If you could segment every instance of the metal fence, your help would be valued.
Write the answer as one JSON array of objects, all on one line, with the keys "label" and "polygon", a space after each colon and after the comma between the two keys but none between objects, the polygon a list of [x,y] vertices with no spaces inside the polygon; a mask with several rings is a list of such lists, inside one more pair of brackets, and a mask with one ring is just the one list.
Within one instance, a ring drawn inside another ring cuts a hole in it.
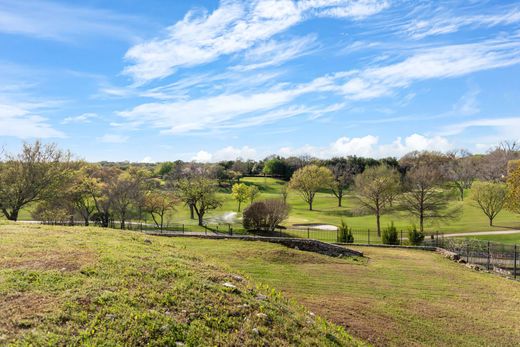
[{"label": "metal fence", "polygon": [[515,244],[507,244],[468,238],[464,239],[460,238],[445,237],[441,234],[440,236],[433,239],[426,239],[424,244],[436,246],[457,254],[461,260],[469,264],[476,264],[488,270],[497,272],[507,276],[511,276],[515,278],[520,277],[520,248]]},{"label": "metal fence", "polygon": [[[434,232],[426,235],[422,245],[442,248],[455,253],[467,263],[479,265],[491,271],[495,271],[515,278],[520,277],[520,248],[516,245],[499,243],[474,239],[465,239],[449,237],[444,237],[444,233]],[[193,224],[171,223],[164,224],[162,228],[154,224],[143,222],[127,221],[123,229],[145,232],[168,234],[242,235],[303,238],[332,243],[341,242],[339,230],[326,230],[308,227],[292,228],[278,228],[272,232],[254,232],[245,230],[242,226],[227,224],[208,224],[201,226]],[[353,243],[372,245],[382,244],[381,236],[374,230],[351,229],[354,238]],[[397,245],[409,245],[407,231],[399,230],[398,235]],[[79,222],[47,222],[42,224],[63,225],[84,225]],[[108,227],[121,230],[121,223],[117,221],[111,221]]]}]

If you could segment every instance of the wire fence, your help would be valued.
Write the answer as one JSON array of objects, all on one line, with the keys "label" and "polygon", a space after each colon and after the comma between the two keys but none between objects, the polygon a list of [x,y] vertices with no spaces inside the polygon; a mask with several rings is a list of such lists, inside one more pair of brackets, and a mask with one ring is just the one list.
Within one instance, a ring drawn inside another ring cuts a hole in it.
[{"label": "wire fence", "polygon": [[[490,271],[494,271],[515,278],[520,277],[520,248],[516,245],[470,239],[465,239],[449,237],[444,237],[444,233],[434,232],[426,235],[421,245],[441,248],[454,253],[465,263],[478,265]],[[193,234],[216,235],[243,235],[298,238],[311,239],[332,243],[342,243],[341,236],[339,230],[327,230],[309,227],[289,228],[277,228],[271,232],[245,230],[242,226],[234,224],[206,224],[202,226],[194,224],[170,223],[165,223],[162,227],[152,223],[128,221],[122,226],[120,221],[110,221],[109,227],[115,229],[122,229],[159,234]],[[352,229],[351,232],[353,237],[352,244],[378,245],[383,243],[381,236],[376,230],[370,230]],[[403,246],[410,245],[407,231],[399,230],[395,244]],[[61,225],[85,225],[80,222],[46,222],[42,224]]]}]

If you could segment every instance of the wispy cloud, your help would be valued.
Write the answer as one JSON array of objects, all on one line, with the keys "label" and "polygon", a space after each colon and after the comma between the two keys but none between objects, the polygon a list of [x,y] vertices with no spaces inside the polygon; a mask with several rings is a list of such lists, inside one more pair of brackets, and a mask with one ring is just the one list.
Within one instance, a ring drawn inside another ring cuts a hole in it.
[{"label": "wispy cloud", "polygon": [[441,14],[429,15],[429,18],[421,19],[417,19],[406,25],[404,31],[411,37],[415,39],[422,39],[426,37],[457,32],[464,27],[471,27],[475,28],[482,27],[492,27],[500,25],[508,25],[516,23],[520,23],[520,8],[512,8],[499,13],[487,14],[481,14],[460,16],[452,15],[446,15],[447,10],[443,9]]},{"label": "wispy cloud", "polygon": [[23,139],[32,138],[64,138],[65,134],[60,131],[53,128],[46,117],[39,115],[39,113],[44,105],[39,105],[8,101],[0,99],[0,136],[10,136]]},{"label": "wispy cloud", "polygon": [[137,37],[132,27],[138,23],[143,24],[135,17],[125,16],[105,10],[95,9],[62,4],[44,0],[26,0],[22,1],[14,0],[5,0],[0,3],[0,32],[53,40],[74,42],[77,38],[92,35],[122,39],[128,41],[135,41]]},{"label": "wispy cloud", "polygon": [[83,114],[76,116],[67,117],[63,119],[62,124],[67,124],[80,123],[89,123],[93,120],[91,119],[96,119],[100,116],[95,113],[83,113]]},{"label": "wispy cloud", "polygon": [[272,66],[277,66],[287,61],[312,53],[316,46],[316,38],[313,34],[308,36],[285,41],[277,41],[273,40],[259,44],[246,52],[244,64],[234,66],[232,69],[240,71],[245,71]]},{"label": "wispy cloud", "polygon": [[282,32],[302,21],[317,16],[336,17],[358,19],[377,13],[388,6],[388,1],[368,0],[355,1],[349,0],[302,0],[297,2],[290,0],[279,1],[271,0],[258,0],[254,1],[221,1],[219,7],[211,13],[191,11],[180,21],[166,29],[167,35],[131,47],[124,57],[132,64],[125,68],[124,72],[133,77],[137,83],[142,83],[155,79],[163,78],[172,74],[180,67],[189,67],[211,62],[222,56],[241,52]]}]

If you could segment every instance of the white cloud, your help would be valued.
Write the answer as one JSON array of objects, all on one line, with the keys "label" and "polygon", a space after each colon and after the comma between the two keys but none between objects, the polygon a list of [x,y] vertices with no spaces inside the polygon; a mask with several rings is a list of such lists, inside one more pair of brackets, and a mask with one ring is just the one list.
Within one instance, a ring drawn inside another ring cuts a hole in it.
[{"label": "white cloud", "polygon": [[447,126],[440,132],[440,135],[445,136],[451,136],[458,135],[470,128],[485,128],[494,129],[499,132],[503,136],[502,140],[511,138],[515,139],[520,137],[520,117],[507,117],[505,118],[488,118],[476,119]]},{"label": "white cloud", "polygon": [[316,37],[311,35],[305,37],[293,39],[288,41],[278,41],[272,40],[268,42],[264,42],[247,51],[245,55],[245,64],[235,66],[231,68],[240,71],[247,71],[270,66],[276,66],[293,59],[311,53],[315,46]]},{"label": "white cloud", "polygon": [[250,48],[257,44],[267,40],[306,19],[317,15],[331,17],[354,18],[362,18],[380,11],[388,6],[387,1],[369,0],[354,1],[350,0],[306,0],[297,2],[290,0],[272,0],[238,1],[223,0],[217,9],[211,13],[190,11],[183,19],[168,28],[166,37],[158,38],[133,46],[127,51],[125,58],[132,63],[124,69],[124,73],[131,75],[137,83],[143,83],[154,79],[163,78],[172,74],[180,67],[188,67],[210,62],[221,56],[237,53]]},{"label": "white cloud", "polygon": [[99,116],[95,113],[83,113],[82,115],[76,116],[67,117],[63,119],[62,124],[81,123],[90,123],[92,119],[99,118]]},{"label": "white cloud", "polygon": [[152,163],[154,162],[151,156],[146,156],[139,162],[144,163]]},{"label": "white cloud", "polygon": [[104,143],[111,143],[115,144],[120,143],[124,143],[128,141],[129,138],[130,137],[117,134],[106,134],[102,136],[97,138],[98,141]]},{"label": "white cloud", "polygon": [[212,160],[212,155],[208,152],[201,150],[192,158],[193,161],[198,162],[204,163],[209,162]]},{"label": "white cloud", "polygon": [[26,0],[22,1],[16,0],[3,0],[0,4],[0,33],[18,34],[47,39],[72,42],[79,37],[84,37],[88,35],[99,35],[113,37],[131,41],[136,38],[131,28],[137,24],[136,18],[124,16],[107,11],[78,7],[41,0]]},{"label": "white cloud", "polygon": [[[404,29],[409,36],[415,39],[422,39],[429,36],[439,35],[451,33],[459,31],[463,27],[492,27],[500,25],[508,25],[520,22],[520,11],[517,7],[502,13],[492,14],[485,14],[461,16],[448,16],[444,15],[438,16],[433,16],[433,18],[423,19],[417,19],[406,25]],[[441,11],[444,13],[447,11]]]},{"label": "white cloud", "polygon": [[43,105],[35,104],[31,104],[0,100],[0,136],[11,136],[23,139],[32,138],[64,138],[65,134],[60,131],[53,128],[48,122],[47,118],[40,116],[37,113]]},{"label": "white cloud", "polygon": [[233,160],[238,158],[245,159],[253,159],[257,157],[257,151],[249,146],[245,146],[238,148],[231,146],[229,146],[216,151],[212,158],[214,161]]},{"label": "white cloud", "polygon": [[[369,99],[391,94],[395,89],[407,87],[414,82],[423,80],[432,79],[456,77],[475,72],[514,65],[520,63],[520,43],[516,40],[501,39],[485,41],[480,43],[442,46],[415,51],[411,56],[400,62],[388,65],[384,65],[351,72],[344,83],[339,89],[346,97],[354,100]],[[336,85],[340,78],[334,78]]]},{"label": "white cloud", "polygon": [[280,149],[278,153],[285,156],[301,155],[305,154],[325,159],[337,156],[346,156],[353,155],[378,158],[391,156],[400,157],[407,153],[417,150],[446,151],[453,147],[446,138],[439,136],[429,137],[417,134],[413,134],[404,138],[398,137],[393,142],[385,144],[381,144],[379,138],[373,135],[369,135],[362,137],[353,137],[355,138],[341,137],[329,145],[324,147],[318,147],[307,145],[298,148],[286,147]]}]

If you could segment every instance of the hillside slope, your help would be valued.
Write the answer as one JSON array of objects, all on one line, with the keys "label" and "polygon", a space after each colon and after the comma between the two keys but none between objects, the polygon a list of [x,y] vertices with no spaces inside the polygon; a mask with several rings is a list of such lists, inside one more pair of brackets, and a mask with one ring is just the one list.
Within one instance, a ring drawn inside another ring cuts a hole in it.
[{"label": "hillside slope", "polygon": [[227,271],[224,266],[205,260],[194,251],[167,238],[147,237],[140,234],[93,228],[56,228],[7,224],[0,226],[0,344],[25,345],[187,345],[255,346],[314,345],[348,346],[362,344],[349,336],[343,329],[328,323],[266,287],[258,287],[250,281]]}]

